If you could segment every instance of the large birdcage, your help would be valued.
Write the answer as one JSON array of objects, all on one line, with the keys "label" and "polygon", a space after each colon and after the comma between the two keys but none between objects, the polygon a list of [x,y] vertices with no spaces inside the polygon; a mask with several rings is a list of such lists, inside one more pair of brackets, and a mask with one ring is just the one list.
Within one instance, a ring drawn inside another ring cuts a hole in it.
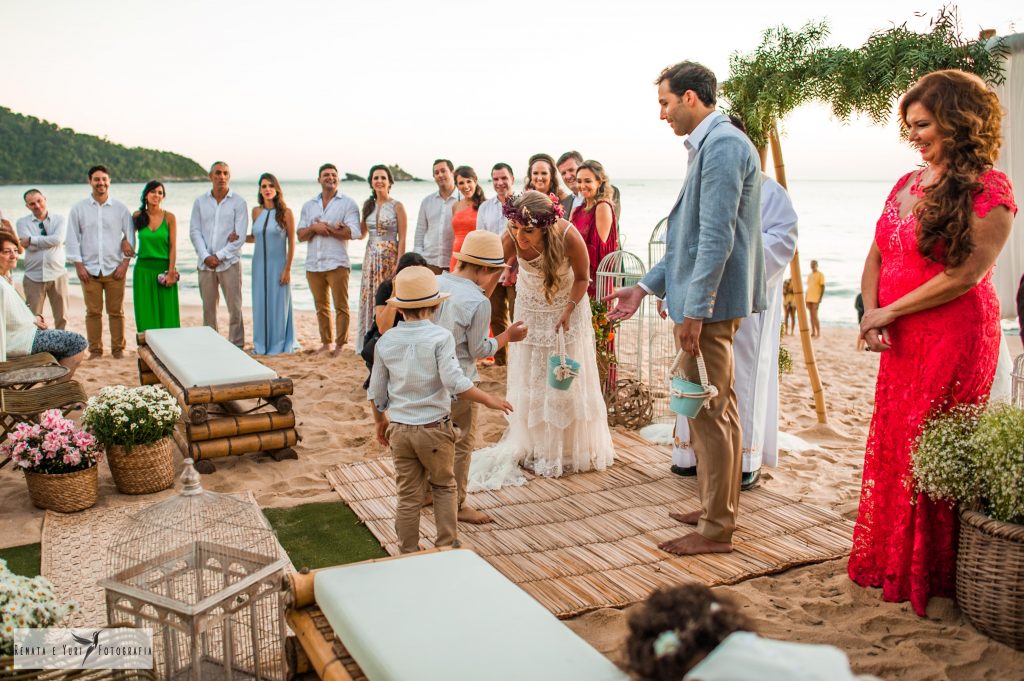
[{"label": "large birdcage", "polygon": [[[646,364],[643,379],[650,389],[652,401],[653,419],[654,423],[674,424],[677,416],[669,408],[669,392],[670,372],[676,353],[674,333],[674,324],[670,318],[660,316],[661,305],[659,301],[649,305],[645,323]],[[652,268],[665,256],[668,217],[659,221],[653,230],[648,243],[648,269]]]},{"label": "large birdcage", "polygon": [[650,422],[650,395],[642,377],[644,350],[643,335],[646,300],[642,301],[639,308],[631,318],[613,325],[607,321],[605,304],[600,301],[618,288],[636,285],[646,273],[642,260],[628,251],[618,250],[606,255],[598,265],[595,277],[596,291],[594,306],[598,362],[610,425],[619,425],[631,428],[638,428]]},{"label": "large birdcage", "polygon": [[283,583],[288,560],[282,555],[274,533],[258,508],[244,500],[203,490],[190,458],[180,479],[184,484],[180,494],[139,512],[113,540],[107,554],[107,577],[98,583],[105,588],[109,624],[152,628],[155,671],[159,679],[205,681],[212,679],[281,680],[285,678],[283,647],[284,622]]}]

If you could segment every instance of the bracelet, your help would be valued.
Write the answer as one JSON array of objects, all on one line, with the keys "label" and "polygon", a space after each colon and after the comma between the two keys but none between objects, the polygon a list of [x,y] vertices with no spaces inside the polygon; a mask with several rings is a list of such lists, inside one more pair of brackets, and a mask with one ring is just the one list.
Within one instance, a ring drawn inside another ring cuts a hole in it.
[{"label": "bracelet", "polygon": [[577,303],[571,299],[567,301],[567,302],[573,305],[574,309],[577,307]]}]

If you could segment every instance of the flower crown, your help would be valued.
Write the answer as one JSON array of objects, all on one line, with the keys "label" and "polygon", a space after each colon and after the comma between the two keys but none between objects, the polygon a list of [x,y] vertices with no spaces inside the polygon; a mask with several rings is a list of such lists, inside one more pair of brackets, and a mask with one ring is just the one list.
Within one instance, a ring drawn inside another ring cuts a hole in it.
[{"label": "flower crown", "polygon": [[551,193],[547,195],[552,202],[552,211],[549,215],[536,216],[525,206],[514,208],[515,201],[519,199],[522,195],[510,195],[503,205],[503,214],[505,218],[523,225],[533,225],[540,228],[547,228],[564,216],[564,210],[557,195]]}]

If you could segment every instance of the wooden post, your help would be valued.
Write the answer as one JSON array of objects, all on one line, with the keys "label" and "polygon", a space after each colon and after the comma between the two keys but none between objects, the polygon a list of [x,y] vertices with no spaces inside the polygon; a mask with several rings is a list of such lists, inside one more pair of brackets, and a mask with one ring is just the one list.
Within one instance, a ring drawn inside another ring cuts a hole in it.
[{"label": "wooden post", "polygon": [[[814,398],[818,422],[824,424],[828,422],[825,400],[820,378],[816,364],[811,338],[807,312],[804,301],[803,283],[798,250],[796,250],[790,265],[791,285],[794,297],[803,353]],[[782,187],[787,188],[785,170],[780,141],[776,124],[773,124],[770,134],[770,141],[776,179]]]}]

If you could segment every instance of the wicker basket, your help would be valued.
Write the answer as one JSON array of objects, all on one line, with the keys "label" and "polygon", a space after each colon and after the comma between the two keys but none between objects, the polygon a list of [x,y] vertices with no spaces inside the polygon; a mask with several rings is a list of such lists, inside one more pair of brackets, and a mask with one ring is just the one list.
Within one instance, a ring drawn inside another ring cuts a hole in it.
[{"label": "wicker basket", "polygon": [[1024,650],[1024,526],[994,520],[974,510],[960,509],[961,525],[957,566],[956,591],[960,608],[979,631],[995,640],[1019,650]]},{"label": "wicker basket", "polygon": [[98,495],[98,466],[94,465],[88,468],[71,473],[59,474],[38,473],[25,470],[25,476],[30,497],[35,507],[66,513],[81,511],[95,505]]},{"label": "wicker basket", "polygon": [[129,453],[124,447],[113,445],[107,448],[108,463],[116,486],[119,492],[133,495],[154,493],[171,487],[174,482],[174,468],[172,438],[166,437],[155,442],[135,445]]}]

